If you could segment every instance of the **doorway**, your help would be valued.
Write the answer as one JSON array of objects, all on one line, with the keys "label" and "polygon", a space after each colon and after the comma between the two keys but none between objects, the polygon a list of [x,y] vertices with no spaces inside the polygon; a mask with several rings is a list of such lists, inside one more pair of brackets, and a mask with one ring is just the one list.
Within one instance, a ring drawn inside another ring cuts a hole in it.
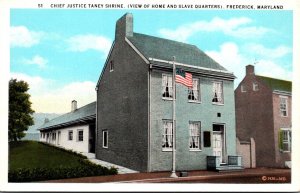
[{"label": "doorway", "polygon": [[95,153],[95,124],[91,124],[89,127],[89,153]]},{"label": "doorway", "polygon": [[212,139],[213,155],[215,156],[219,156],[220,158],[221,163],[225,163],[226,162],[225,139],[224,135],[225,133],[225,128],[224,124],[213,124],[213,134]]}]

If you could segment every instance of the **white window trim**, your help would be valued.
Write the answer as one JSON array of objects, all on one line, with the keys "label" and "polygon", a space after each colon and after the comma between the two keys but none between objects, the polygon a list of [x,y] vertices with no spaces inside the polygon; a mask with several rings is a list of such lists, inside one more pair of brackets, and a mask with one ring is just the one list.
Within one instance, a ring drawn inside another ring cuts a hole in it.
[{"label": "white window trim", "polygon": [[110,72],[113,72],[114,70],[114,62],[111,60],[109,63],[109,68]]},{"label": "white window trim", "polygon": [[[289,134],[288,137],[289,138],[287,142],[289,146],[289,150],[286,151],[286,150],[281,149],[279,150],[285,153],[291,152],[291,147],[292,149],[291,144],[291,142],[290,142],[292,139],[291,140]],[[291,128],[282,128],[279,130],[284,131],[286,131],[291,132]],[[283,141],[282,143],[284,143]]]},{"label": "white window trim", "polygon": [[161,89],[162,89],[161,92],[162,90],[161,95],[163,100],[168,100],[172,101],[174,97],[175,96],[173,95],[177,93],[174,93],[174,90],[173,85],[173,81],[171,86],[172,88],[172,93],[173,93],[172,97],[166,97],[162,96],[164,92],[163,83],[163,76],[171,77],[173,80],[173,75],[172,74],[162,73]]},{"label": "white window trim", "polygon": [[[200,82],[200,78],[193,78],[192,81],[194,80],[198,80],[198,98],[199,99],[195,100],[188,99],[188,102],[193,103],[201,103],[201,89]],[[188,95],[189,97],[189,92],[190,88],[188,88]]]},{"label": "white window trim", "polygon": [[[108,130],[103,130],[102,133],[102,147],[104,148],[108,148]],[[104,138],[104,133],[106,133],[106,145],[105,147]]]},{"label": "white window trim", "polygon": [[[83,142],[84,140],[84,130],[82,129],[78,129],[77,132],[77,142]],[[82,141],[79,140],[79,132],[82,131]]]},{"label": "white window trim", "polygon": [[162,135],[163,138],[161,139],[164,140],[164,136],[167,135],[163,132],[165,132],[164,127],[164,123],[167,122],[172,123],[172,129],[171,127],[172,134],[170,138],[172,141],[172,147],[162,147],[162,151],[167,152],[173,151],[173,144],[174,146],[173,138],[173,134],[174,134],[173,130],[174,126],[173,125],[173,121],[169,119],[165,119],[163,120],[162,121],[163,125],[162,126],[162,132],[163,130]]},{"label": "white window trim", "polygon": [[[281,112],[279,112],[281,117],[288,117],[288,98],[289,97],[280,95],[279,97],[280,101],[279,106],[279,111]],[[286,116],[282,115],[281,104],[281,98],[286,99]]]},{"label": "white window trim", "polygon": [[[194,152],[201,152],[202,150],[202,137],[201,132],[202,134],[201,129],[201,122],[199,121],[189,121],[189,142],[188,147],[189,147],[189,151]],[[191,134],[190,129],[190,124],[195,124],[193,123],[198,123],[200,127],[199,130],[199,135],[198,133],[199,141],[199,147],[197,148],[190,148],[190,139],[191,135],[190,134]]]},{"label": "white window trim", "polygon": [[[73,130],[68,130],[68,141],[73,141],[74,138],[74,134]],[[72,139],[70,139],[70,132],[72,132]]]},{"label": "white window trim", "polygon": [[243,93],[247,92],[244,85],[241,85],[241,92]]},{"label": "white window trim", "polygon": [[[223,81],[212,81],[212,85],[214,85],[214,83],[221,83],[222,87],[221,86],[222,90],[222,102],[212,102],[212,104],[217,105],[222,105],[220,106],[224,105],[224,100],[225,102],[224,97],[224,87],[223,89],[224,86]],[[214,92],[212,97],[214,98]]]},{"label": "white window trim", "polygon": [[257,82],[255,82],[251,85],[253,85],[253,91],[259,91],[259,86]]},{"label": "white window trim", "polygon": [[[227,130],[226,125],[225,123],[213,122],[212,125],[213,128],[213,125],[223,125],[223,145],[222,143],[223,147],[223,151],[224,149],[223,155],[224,153],[225,157],[229,154],[227,154],[227,136],[226,138],[227,134]],[[212,130],[211,140],[213,139],[213,136],[212,136],[214,133],[215,132],[220,132],[218,131],[214,131]],[[211,146],[213,147],[213,141],[211,141]],[[221,163],[224,163],[222,160]]]}]

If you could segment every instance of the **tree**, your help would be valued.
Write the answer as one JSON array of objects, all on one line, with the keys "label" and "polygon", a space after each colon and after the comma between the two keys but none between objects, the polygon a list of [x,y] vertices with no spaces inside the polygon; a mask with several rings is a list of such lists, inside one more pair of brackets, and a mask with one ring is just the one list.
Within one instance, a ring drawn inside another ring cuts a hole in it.
[{"label": "tree", "polygon": [[24,130],[25,131],[27,131],[29,126],[33,125],[34,123],[32,115],[35,111],[31,109],[30,94],[27,93],[28,89],[29,91],[29,86],[27,82],[23,81],[17,81],[17,79],[11,79],[9,82],[9,132],[8,130],[9,141],[16,141],[20,139],[25,136]]}]

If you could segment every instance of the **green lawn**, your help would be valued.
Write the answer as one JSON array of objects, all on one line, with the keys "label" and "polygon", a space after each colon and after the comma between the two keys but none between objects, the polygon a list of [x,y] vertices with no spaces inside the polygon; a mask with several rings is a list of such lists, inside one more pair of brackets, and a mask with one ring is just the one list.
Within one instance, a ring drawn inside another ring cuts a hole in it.
[{"label": "green lawn", "polygon": [[76,167],[81,165],[82,163],[79,162],[80,156],[70,153],[39,143],[35,141],[22,141],[10,143],[9,154],[9,170],[14,170],[20,168],[48,168],[65,167],[63,166],[72,167]]},{"label": "green lawn", "polygon": [[8,174],[9,182],[24,182],[41,181],[53,179],[73,178],[80,177],[92,176],[111,175],[117,174],[117,169],[113,168],[109,168],[103,167],[99,165],[94,164],[87,160],[85,156],[79,155],[73,152],[67,151],[60,148],[55,147],[44,144],[34,141],[22,141],[18,142],[9,142],[9,170]]}]

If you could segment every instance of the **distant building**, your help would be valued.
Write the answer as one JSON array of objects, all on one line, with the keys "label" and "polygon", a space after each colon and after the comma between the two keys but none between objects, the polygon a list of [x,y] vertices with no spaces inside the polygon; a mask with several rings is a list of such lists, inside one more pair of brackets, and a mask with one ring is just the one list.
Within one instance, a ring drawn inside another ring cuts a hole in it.
[{"label": "distant building", "polygon": [[[96,158],[140,171],[164,171],[172,169],[173,126],[172,115],[172,101],[176,95],[176,170],[192,170],[207,169],[207,158],[211,156],[217,159],[217,163],[229,164],[233,159],[229,159],[229,156],[236,156],[236,140],[234,94],[234,83],[235,76],[195,46],[179,42],[133,32],[133,14],[126,14],[116,22],[115,39],[97,84],[97,127]],[[189,89],[181,84],[177,84],[177,92],[173,94],[172,81],[172,56],[176,56],[176,64],[185,71],[192,74],[193,87]]]},{"label": "distant building", "polygon": [[45,123],[39,128],[40,132],[40,141],[48,143],[54,145],[79,152],[86,153],[95,153],[95,130],[96,108],[96,101],[80,108],[77,108],[77,101],[73,100],[71,106],[71,112],[62,115],[58,117],[51,120],[45,120]]},{"label": "distant building", "polygon": [[239,140],[246,141],[253,137],[256,144],[256,165],[259,167],[285,167],[291,160],[291,156],[292,114],[292,82],[273,78],[256,75],[253,64],[246,67],[246,75],[235,91],[236,109],[236,116],[237,136]]}]

